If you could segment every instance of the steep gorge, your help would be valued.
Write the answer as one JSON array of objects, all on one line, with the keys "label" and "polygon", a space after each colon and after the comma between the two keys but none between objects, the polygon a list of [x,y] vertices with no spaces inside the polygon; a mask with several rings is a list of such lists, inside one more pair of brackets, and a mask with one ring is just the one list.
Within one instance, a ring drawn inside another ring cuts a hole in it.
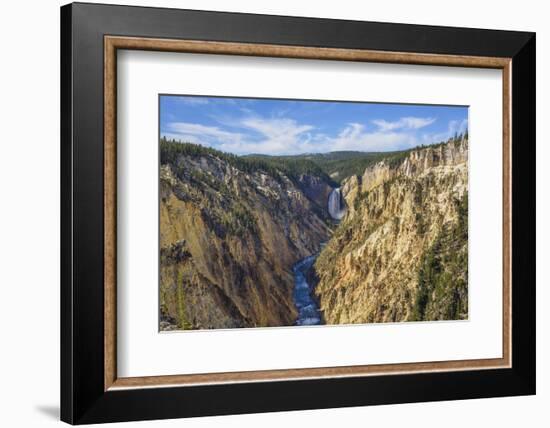
[{"label": "steep gorge", "polygon": [[[444,143],[405,151],[373,154],[358,159],[366,165],[361,175],[344,173],[340,183],[335,183],[314,156],[276,157],[240,157],[195,145],[161,141],[160,196],[160,330],[302,325],[321,323],[336,324],[456,319],[468,317],[468,204],[468,138],[462,135]],[[338,154],[339,167],[357,166],[357,154],[351,153],[348,161]]]},{"label": "steep gorge", "polygon": [[348,209],[336,231],[317,259],[310,277],[318,282],[315,289],[326,324],[389,322],[412,320],[466,319],[468,312],[467,289],[467,264],[468,138],[462,135],[444,144],[418,148],[397,157],[382,160],[366,168],[362,176],[352,176],[342,181],[342,193]]},{"label": "steep gorge", "polygon": [[331,234],[331,223],[326,212],[325,202],[332,188],[328,177],[313,168],[305,173],[280,169],[259,161],[240,158],[193,145],[161,141],[160,194],[160,292],[161,330],[247,327],[293,325],[298,314],[292,299],[294,284],[293,265],[299,260],[319,251],[321,243],[327,241]]}]

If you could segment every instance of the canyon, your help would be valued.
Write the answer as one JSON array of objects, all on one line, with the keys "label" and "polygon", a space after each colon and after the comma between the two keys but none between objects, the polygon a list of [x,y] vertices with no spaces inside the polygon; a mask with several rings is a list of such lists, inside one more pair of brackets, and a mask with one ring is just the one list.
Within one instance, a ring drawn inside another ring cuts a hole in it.
[{"label": "canyon", "polygon": [[462,134],[444,143],[398,152],[381,153],[341,152],[292,156],[236,156],[192,144],[161,140],[160,191],[160,330],[211,329],[278,326],[466,319],[468,312],[467,287],[468,137]]},{"label": "canyon", "polygon": [[294,280],[293,265],[298,261],[320,251],[320,244],[330,239],[332,225],[326,209],[326,201],[332,189],[329,177],[314,168],[307,174],[297,169],[283,170],[281,166],[274,167],[260,160],[239,158],[197,146],[163,141],[161,145],[160,192],[160,330],[282,326],[293,324],[299,314],[293,300]]}]

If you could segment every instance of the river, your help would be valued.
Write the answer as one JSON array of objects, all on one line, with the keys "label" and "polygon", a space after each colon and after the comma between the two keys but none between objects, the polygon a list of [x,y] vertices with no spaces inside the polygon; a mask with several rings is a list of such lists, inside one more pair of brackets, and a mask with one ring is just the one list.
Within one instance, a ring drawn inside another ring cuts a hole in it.
[{"label": "river", "polygon": [[322,324],[322,318],[317,301],[315,300],[313,292],[313,287],[308,284],[306,278],[307,271],[311,268],[317,257],[317,254],[307,257],[297,262],[293,267],[295,284],[293,296],[295,305],[298,311],[298,317],[294,325],[302,326],[307,325],[317,325]]},{"label": "river", "polygon": [[[319,254],[314,254],[299,261],[293,266],[294,280],[295,283],[293,296],[295,305],[298,311],[298,317],[295,324],[299,326],[308,325],[318,325],[323,323],[318,304],[314,296],[314,287],[308,284],[306,277],[308,271],[312,266]],[[327,210],[329,214],[334,220],[339,221],[343,218],[346,212],[346,206],[341,194],[341,188],[334,188],[329,195],[327,203]]]}]

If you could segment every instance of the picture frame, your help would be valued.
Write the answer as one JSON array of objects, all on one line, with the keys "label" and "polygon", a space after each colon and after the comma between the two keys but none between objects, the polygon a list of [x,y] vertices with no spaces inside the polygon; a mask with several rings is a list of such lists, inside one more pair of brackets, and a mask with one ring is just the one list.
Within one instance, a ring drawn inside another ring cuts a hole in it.
[{"label": "picture frame", "polygon": [[[61,420],[76,424],[354,406],[535,394],[535,33],[517,32],[198,11],[74,3],[61,7]],[[117,143],[117,55],[118,50],[129,50],[378,63],[502,69],[503,160],[503,181],[502,256],[503,265],[502,358],[333,367],[322,367],[164,376],[124,377],[117,376]]]}]

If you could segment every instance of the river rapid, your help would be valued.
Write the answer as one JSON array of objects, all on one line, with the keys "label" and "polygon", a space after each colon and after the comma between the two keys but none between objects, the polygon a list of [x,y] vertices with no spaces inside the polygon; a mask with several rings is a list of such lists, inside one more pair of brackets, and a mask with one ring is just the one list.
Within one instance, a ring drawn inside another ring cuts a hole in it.
[{"label": "river rapid", "polygon": [[314,292],[313,287],[308,284],[306,277],[308,270],[311,268],[317,257],[317,254],[307,257],[297,262],[293,267],[293,269],[295,284],[293,296],[295,305],[298,311],[298,317],[294,325],[300,326],[319,325],[323,323],[318,304],[314,296]]}]

